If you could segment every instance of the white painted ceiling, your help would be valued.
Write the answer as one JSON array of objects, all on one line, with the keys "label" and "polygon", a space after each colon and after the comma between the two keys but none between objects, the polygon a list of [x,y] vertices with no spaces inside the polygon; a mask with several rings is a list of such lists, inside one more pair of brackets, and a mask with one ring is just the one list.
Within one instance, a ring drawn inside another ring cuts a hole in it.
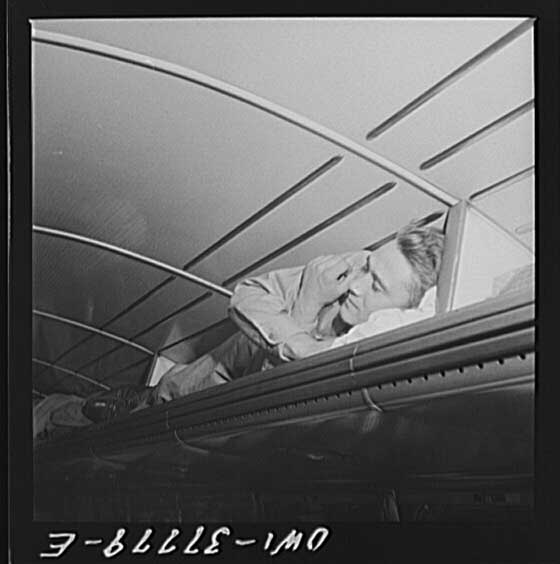
[{"label": "white painted ceiling", "polygon": [[[121,62],[57,46],[33,42],[34,223],[99,239],[179,267],[331,158],[340,155],[343,161],[192,268],[193,272],[219,284],[387,182],[398,181],[395,189],[258,268],[254,273],[303,263],[313,256],[365,247],[409,221],[445,209],[444,205],[401,180],[330,143],[246,104],[193,84]],[[193,69],[258,95],[332,129],[425,178],[460,199],[534,164],[534,111],[529,112],[424,172],[419,164],[533,98],[533,35],[530,29],[373,141],[366,140],[366,133],[524,20],[518,19],[308,19],[36,20],[33,29],[61,33],[133,51]],[[157,350],[225,318],[227,299],[217,295],[177,315],[170,315],[205,291],[183,280],[175,280],[112,323],[106,323],[168,276],[123,257],[36,233],[34,237],[34,308],[106,330]],[[34,357],[113,385],[143,381],[151,358],[127,346],[96,360],[117,344],[99,335],[75,347],[89,333],[35,315]],[[479,206],[528,245],[533,245],[534,187],[532,176],[477,201]],[[86,394],[96,390],[95,384],[34,364],[34,388],[40,392],[67,391]],[[189,341],[167,349],[164,354],[177,361],[186,361],[196,353]]]}]

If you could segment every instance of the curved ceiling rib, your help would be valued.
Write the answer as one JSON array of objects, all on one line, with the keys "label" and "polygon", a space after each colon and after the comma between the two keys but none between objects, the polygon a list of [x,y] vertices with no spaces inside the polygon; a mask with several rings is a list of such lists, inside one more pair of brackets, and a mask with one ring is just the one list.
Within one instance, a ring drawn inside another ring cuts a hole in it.
[{"label": "curved ceiling rib", "polygon": [[114,245],[88,237],[69,232],[36,225],[33,225],[33,232],[78,242],[91,246],[112,252],[143,263],[165,272],[171,273],[181,278],[229,298],[233,293],[219,285],[162,262],[118,246]]},{"label": "curved ceiling rib", "polygon": [[519,182],[533,175],[535,169],[534,165],[532,165],[497,182],[490,185],[471,194],[468,199],[472,201],[488,196]]},{"label": "curved ceiling rib", "polygon": [[100,387],[106,390],[110,390],[110,387],[75,371],[64,368],[55,364],[44,361],[36,358],[32,358],[32,361],[42,366],[49,367],[75,377],[83,380]]},{"label": "curved ceiling rib", "polygon": [[[287,252],[305,241],[367,205],[378,198],[390,191],[396,186],[396,182],[389,182],[374,190],[321,222],[270,253],[259,259],[222,282],[225,286],[234,283],[253,271],[281,255]],[[195,298],[186,304],[162,318],[156,321],[149,326],[138,333],[136,333],[130,338],[135,339],[147,333],[162,323],[202,302],[212,296],[209,291]],[[80,368],[82,369],[96,361],[109,355],[118,350],[119,346],[105,352]]]},{"label": "curved ceiling rib", "polygon": [[388,118],[369,132],[366,136],[366,140],[371,140],[379,136],[400,121],[430,100],[446,88],[450,86],[476,67],[513,41],[532,27],[535,19],[529,18],[511,30],[450,73],[416,98]]},{"label": "curved ceiling rib", "polygon": [[[351,214],[355,212],[391,190],[395,187],[395,182],[390,182],[376,189],[362,198],[351,204],[293,239],[235,274],[224,280],[223,284],[226,285],[232,284],[251,272],[290,250],[327,228]],[[201,302],[201,301],[210,297],[208,292],[198,297],[150,326],[141,332],[134,335],[133,338],[143,335],[161,323]]]},{"label": "curved ceiling rib", "polygon": [[[294,196],[341,162],[344,157],[336,155],[320,165],[282,193],[246,219],[182,266],[183,270],[190,268],[220,248],[236,236],[244,231],[292,197]],[[163,288],[175,278],[171,276],[140,296],[133,302],[102,324],[100,328],[104,329],[128,313]],[[88,335],[73,345],[57,357],[53,362],[57,362],[68,354],[91,339],[93,335]],[[119,347],[107,351],[108,355]],[[201,300],[197,299],[196,303]]]},{"label": "curved ceiling rib", "polygon": [[149,360],[145,358],[133,362],[111,373],[104,378],[100,378],[99,382],[105,382],[109,380],[113,377],[120,374],[125,372],[133,368],[135,368],[143,364],[147,364]]},{"label": "curved ceiling rib", "polygon": [[266,215],[277,208],[283,203],[309,185],[341,162],[344,158],[340,155],[336,155],[321,165],[274,199],[260,209],[234,228],[221,237],[214,243],[187,262],[183,268],[188,269],[195,265],[214,252]]},{"label": "curved ceiling rib", "polygon": [[[142,335],[160,324],[176,315],[182,311],[186,310],[207,299],[212,295],[209,291],[195,298],[186,304],[178,311],[173,312],[164,318],[159,320],[147,328],[131,337],[134,339]],[[121,344],[116,346],[106,351],[101,355],[77,368],[81,370],[87,367],[117,351],[121,348]],[[56,362],[72,351],[86,342],[91,337],[89,336],[82,340],[79,341],[56,358]],[[110,374],[105,380],[120,372],[133,367],[145,361],[145,358],[130,365],[115,373]]]},{"label": "curved ceiling rib", "polygon": [[[434,222],[443,216],[445,212],[441,212],[432,213],[414,222],[415,226],[419,228],[423,227],[429,224]],[[388,243],[390,241],[396,238],[398,233],[399,232],[395,231],[387,236],[367,246],[364,250],[373,251]]]},{"label": "curved ceiling rib", "polygon": [[[183,270],[191,268],[232,240],[235,237],[253,225],[269,213],[276,209],[283,203],[301,191],[342,161],[343,157],[338,155],[333,157],[312,171],[292,186],[257,211],[206,248],[204,249],[182,266]],[[160,290],[174,279],[173,277],[168,277],[160,283],[140,297],[117,314],[104,323],[104,328],[120,318]]]},{"label": "curved ceiling rib", "polygon": [[393,174],[428,195],[449,206],[455,205],[459,201],[453,196],[422,177],[334,131],[294,112],[261,97],[227,83],[188,68],[119,48],[63,34],[42,31],[33,29],[31,38],[35,41],[97,55],[137,66],[185,80],[247,104],[285,121],[352,153],[356,156]]},{"label": "curved ceiling rib", "polygon": [[155,353],[147,348],[139,344],[117,335],[77,321],[50,313],[35,309],[33,309],[33,314],[48,319],[65,324],[77,327],[118,342],[125,345],[135,348],[151,356]]},{"label": "curved ceiling rib", "polygon": [[227,286],[239,280],[251,272],[292,249],[298,245],[357,211],[394,189],[397,184],[394,182],[389,182],[374,190],[321,222],[265,256],[251,264],[234,275],[224,280],[223,284]]},{"label": "curved ceiling rib", "polygon": [[229,318],[226,317],[212,324],[190,334],[183,337],[176,341],[162,347],[158,349],[157,353],[160,354],[182,342],[187,341],[200,336],[218,327],[228,321]]},{"label": "curved ceiling rib", "polygon": [[516,108],[505,114],[471,134],[434,156],[428,159],[420,165],[420,170],[426,170],[438,164],[470,146],[508,124],[534,108],[534,98],[522,104]]}]

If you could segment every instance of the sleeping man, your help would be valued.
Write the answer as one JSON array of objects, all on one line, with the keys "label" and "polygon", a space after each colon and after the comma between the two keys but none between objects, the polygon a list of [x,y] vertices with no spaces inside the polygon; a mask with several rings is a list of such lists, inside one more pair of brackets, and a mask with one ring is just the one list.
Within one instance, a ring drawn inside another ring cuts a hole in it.
[{"label": "sleeping man", "polygon": [[190,363],[176,365],[164,374],[156,386],[119,388],[97,394],[86,401],[82,410],[87,418],[96,422],[108,420],[124,413],[184,396],[193,392],[224,383],[287,361],[303,358],[328,349],[353,327],[367,321],[373,313],[383,310],[406,310],[418,307],[426,291],[436,285],[443,251],[444,236],[441,230],[431,227],[418,228],[412,224],[399,230],[396,239],[372,252],[364,251],[316,258],[304,266],[279,270],[247,279],[237,285],[230,302],[229,314],[240,330],[213,350]]}]

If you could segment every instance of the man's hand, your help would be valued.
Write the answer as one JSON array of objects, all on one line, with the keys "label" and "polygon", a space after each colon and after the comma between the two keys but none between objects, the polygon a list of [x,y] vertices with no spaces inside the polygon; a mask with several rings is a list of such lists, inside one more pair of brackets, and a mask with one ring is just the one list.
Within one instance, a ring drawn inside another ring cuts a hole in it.
[{"label": "man's hand", "polygon": [[303,271],[302,280],[292,314],[295,320],[305,329],[312,327],[316,322],[318,313],[325,305],[333,303],[347,291],[358,269],[346,256],[339,256],[330,255],[318,257],[309,262]]}]

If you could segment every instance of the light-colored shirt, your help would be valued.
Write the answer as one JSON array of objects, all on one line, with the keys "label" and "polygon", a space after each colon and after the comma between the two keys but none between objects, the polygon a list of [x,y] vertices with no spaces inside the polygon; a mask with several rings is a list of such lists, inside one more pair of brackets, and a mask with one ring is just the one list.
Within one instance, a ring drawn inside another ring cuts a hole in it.
[{"label": "light-colored shirt", "polygon": [[[245,335],[262,347],[267,349],[283,360],[292,360],[297,357],[294,347],[297,342],[298,335],[311,335],[316,339],[321,339],[321,331],[317,331],[323,317],[332,319],[334,313],[339,307],[337,303],[324,308],[313,327],[301,327],[292,315],[299,292],[305,267],[302,266],[278,270],[246,279],[235,287],[230,303],[229,314]],[[364,266],[368,251],[359,251],[341,255],[356,268]]]},{"label": "light-colored shirt", "polygon": [[[338,309],[337,304],[323,309],[315,324],[309,327],[301,327],[292,315],[298,297],[305,266],[278,270],[246,279],[237,285],[230,301],[229,314],[240,330],[215,348],[189,364],[177,364],[165,373],[154,388],[153,397],[156,403],[164,402],[233,380],[251,373],[270,368],[278,363],[299,358],[293,347],[298,348],[298,339],[320,339],[323,327]],[[345,259],[355,267],[364,265],[368,252],[361,252],[344,255]]]}]

